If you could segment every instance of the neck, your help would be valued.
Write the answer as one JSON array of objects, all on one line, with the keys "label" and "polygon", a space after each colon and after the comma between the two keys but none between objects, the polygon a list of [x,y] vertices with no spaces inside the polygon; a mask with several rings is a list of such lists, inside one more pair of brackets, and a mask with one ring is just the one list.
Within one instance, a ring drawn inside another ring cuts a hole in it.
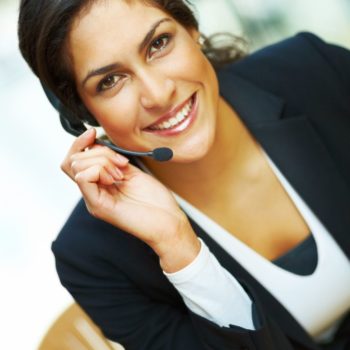
[{"label": "neck", "polygon": [[150,159],[144,159],[143,161],[155,177],[170,188],[170,189],[186,199],[192,193],[197,189],[200,191],[211,188],[234,170],[238,155],[242,150],[242,145],[249,135],[245,127],[235,112],[222,98],[220,98],[218,112],[216,131],[214,141],[211,147],[206,155],[200,159],[189,163],[160,163]]}]

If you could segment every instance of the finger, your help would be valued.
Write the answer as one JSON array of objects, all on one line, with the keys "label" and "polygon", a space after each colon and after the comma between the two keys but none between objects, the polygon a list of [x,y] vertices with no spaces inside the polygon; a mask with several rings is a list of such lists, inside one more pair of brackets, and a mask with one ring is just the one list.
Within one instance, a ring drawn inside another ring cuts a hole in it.
[{"label": "finger", "polygon": [[96,131],[94,128],[90,128],[78,137],[76,138],[71,147],[68,153],[68,155],[75,154],[73,153],[81,152],[94,144],[96,136]]},{"label": "finger", "polygon": [[84,152],[79,152],[71,155],[71,160],[72,162],[77,160],[90,158],[93,157],[100,157],[98,156],[108,157],[112,162],[121,167],[127,165],[129,161],[129,159],[105,146],[98,145],[94,144],[94,145]]},{"label": "finger", "polygon": [[99,144],[94,144],[92,148],[93,149],[97,148],[96,149],[101,151],[103,149],[107,149],[109,153],[115,162],[120,166],[124,166],[128,164],[130,159],[112,149],[107,146],[97,145]]},{"label": "finger", "polygon": [[122,179],[120,178],[116,178],[107,171],[106,169],[102,168],[101,167],[99,180],[98,184],[104,186],[109,186],[113,185],[116,181],[120,181]]},{"label": "finger", "polygon": [[90,158],[80,159],[72,162],[71,166],[72,172],[74,176],[80,172],[84,171],[88,168],[98,165],[102,168],[103,168],[117,181],[123,179],[123,172],[109,159],[105,157],[93,157],[95,158]]},{"label": "finger", "polygon": [[109,141],[101,140],[97,140],[99,141],[96,141],[93,147],[93,148],[100,149],[104,147],[107,147],[110,151],[116,155],[118,160],[118,157],[121,162],[129,162],[129,159],[125,156],[114,149],[112,147],[113,144]]},{"label": "finger", "polygon": [[77,183],[77,178],[80,179],[82,175],[84,181],[84,174],[88,174],[85,176],[89,176],[89,169],[94,169],[90,173],[95,176],[95,171],[98,171],[98,177],[96,181],[93,177],[90,182],[96,182],[97,185],[109,186],[115,183],[115,182],[122,181],[124,177],[120,176],[115,177],[109,173],[106,169],[98,165],[93,165],[93,166],[86,169],[75,175],[75,180]]},{"label": "finger", "polygon": [[98,207],[99,203],[100,193],[100,185],[107,186],[113,185],[115,181],[112,176],[107,173],[104,169],[96,165],[85,170],[79,173],[75,176],[75,180],[78,185],[81,192],[85,200],[89,205],[91,207]]},{"label": "finger", "polygon": [[98,198],[99,191],[98,186],[97,184],[100,178],[100,168],[99,166],[95,166],[87,169],[75,175],[74,179],[82,193],[85,199],[89,202],[93,203],[94,199]]},{"label": "finger", "polygon": [[92,128],[91,128],[78,137],[73,143],[61,165],[61,169],[69,176],[73,179],[73,174],[71,174],[70,169],[71,160],[71,156],[76,153],[81,152],[89,146],[93,145],[96,135],[96,130]]}]

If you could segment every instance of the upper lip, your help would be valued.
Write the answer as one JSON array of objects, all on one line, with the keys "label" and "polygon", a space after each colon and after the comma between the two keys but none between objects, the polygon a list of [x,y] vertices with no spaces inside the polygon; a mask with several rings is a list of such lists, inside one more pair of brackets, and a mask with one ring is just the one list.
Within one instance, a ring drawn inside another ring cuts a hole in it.
[{"label": "upper lip", "polygon": [[183,108],[190,100],[193,96],[192,94],[191,96],[182,103],[164,114],[153,123],[150,125],[146,127],[149,128],[159,124],[171,118],[176,116],[178,112],[180,112]]}]

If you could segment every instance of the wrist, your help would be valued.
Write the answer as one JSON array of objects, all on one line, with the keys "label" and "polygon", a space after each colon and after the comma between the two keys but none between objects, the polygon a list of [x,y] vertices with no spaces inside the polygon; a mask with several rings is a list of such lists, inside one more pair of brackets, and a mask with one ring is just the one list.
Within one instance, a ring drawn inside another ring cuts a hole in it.
[{"label": "wrist", "polygon": [[198,255],[201,247],[201,244],[191,226],[186,216],[183,214],[184,218],[178,224],[175,232],[160,243],[153,247],[152,247],[159,257],[160,266],[165,273],[175,273],[191,263]]}]

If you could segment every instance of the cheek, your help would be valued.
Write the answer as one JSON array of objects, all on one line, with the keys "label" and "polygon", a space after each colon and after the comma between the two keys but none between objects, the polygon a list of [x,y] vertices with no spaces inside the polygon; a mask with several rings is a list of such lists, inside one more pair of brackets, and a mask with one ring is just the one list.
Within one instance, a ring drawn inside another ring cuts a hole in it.
[{"label": "cheek", "polygon": [[207,76],[207,62],[205,58],[197,48],[192,48],[185,50],[179,50],[177,54],[173,57],[172,68],[173,72],[179,72],[181,71],[184,75],[184,80],[191,80],[200,82],[204,79],[202,78]]},{"label": "cheek", "polygon": [[138,115],[137,104],[133,95],[133,94],[124,93],[117,96],[106,98],[102,98],[95,101],[88,107],[91,112],[99,123],[109,135],[130,133],[130,131],[136,128],[138,120],[137,115]]},{"label": "cheek", "polygon": [[215,107],[218,101],[219,93],[219,88],[217,79],[216,74],[213,67],[203,53],[196,48],[190,51],[187,56],[185,62],[187,63],[186,65],[187,79],[197,83],[203,87],[204,94],[206,101]]},{"label": "cheek", "polygon": [[202,74],[206,72],[207,65],[205,57],[199,49],[197,43],[186,33],[178,33],[175,37],[175,46],[169,54],[163,57],[160,61],[160,67],[168,77],[172,78],[176,81],[200,81],[204,78]]}]

